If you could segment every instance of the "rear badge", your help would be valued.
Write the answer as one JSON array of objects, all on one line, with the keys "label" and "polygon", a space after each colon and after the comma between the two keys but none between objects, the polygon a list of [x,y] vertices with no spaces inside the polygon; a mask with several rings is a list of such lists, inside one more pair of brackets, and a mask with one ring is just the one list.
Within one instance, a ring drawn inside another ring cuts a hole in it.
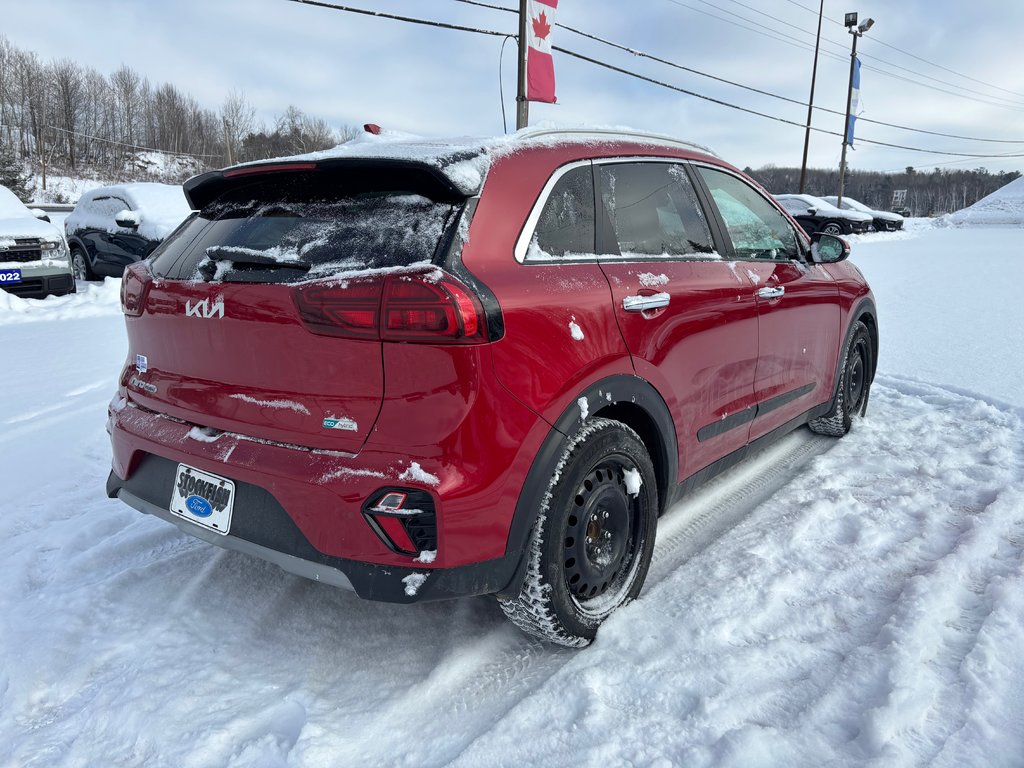
[{"label": "rear badge", "polygon": [[135,363],[138,373],[146,373],[148,369],[148,360],[146,356],[140,354],[136,354],[135,359]]},{"label": "rear badge", "polygon": [[144,381],[134,376],[129,381],[129,386],[154,395],[157,391],[156,385]]},{"label": "rear badge", "polygon": [[339,418],[325,418],[323,421],[323,428],[328,429],[334,429],[350,431],[358,431],[357,423],[352,419],[345,417]]}]

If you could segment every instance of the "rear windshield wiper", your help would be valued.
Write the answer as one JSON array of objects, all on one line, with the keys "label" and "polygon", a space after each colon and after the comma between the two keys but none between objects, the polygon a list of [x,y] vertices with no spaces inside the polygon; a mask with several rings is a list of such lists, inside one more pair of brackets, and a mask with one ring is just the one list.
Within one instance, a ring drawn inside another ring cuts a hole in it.
[{"label": "rear windshield wiper", "polygon": [[297,269],[308,273],[312,266],[309,262],[298,259],[292,259],[276,257],[255,250],[233,246],[213,246],[206,249],[206,257],[210,262],[221,261],[231,262],[235,264],[249,265],[270,268],[284,268]]}]

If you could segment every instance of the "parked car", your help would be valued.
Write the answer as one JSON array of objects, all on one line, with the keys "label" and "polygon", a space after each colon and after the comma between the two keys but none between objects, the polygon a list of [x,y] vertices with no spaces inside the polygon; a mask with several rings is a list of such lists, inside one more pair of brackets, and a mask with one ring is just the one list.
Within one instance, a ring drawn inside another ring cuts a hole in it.
[{"label": "parked car", "polygon": [[228,168],[187,181],[185,191],[197,213],[147,260],[127,268],[121,289],[130,351],[108,413],[114,458],[106,492],[205,541],[264,558],[296,574],[352,590],[363,598],[404,603],[494,593],[508,617],[531,634],[570,646],[586,645],[610,612],[638,595],[650,564],[658,517],[686,491],[799,426],[839,437],[865,408],[875,368],[878,333],[872,294],[841,239],[825,234],[809,238],[760,186],[709,151],[677,140],[622,132],[527,131],[480,143],[408,141],[348,145],[326,153]]},{"label": "parked car", "polygon": [[28,208],[6,187],[0,186],[0,288],[12,294],[28,298],[40,298],[49,295],[62,295],[75,292],[76,288],[69,259],[67,246],[60,230],[51,224],[47,215],[41,210]]},{"label": "parked car", "polygon": [[[840,207],[844,210],[852,210],[870,215],[873,219],[873,226],[876,231],[893,231],[902,229],[904,224],[904,215],[894,212],[873,209],[851,198],[844,197]],[[838,200],[837,196],[825,196],[821,198],[835,207]]]},{"label": "parked car", "polygon": [[820,198],[805,194],[782,194],[773,196],[801,226],[809,234],[820,232],[834,235],[857,234],[869,231],[873,220],[872,216],[853,210],[842,210]]},{"label": "parked car", "polygon": [[90,280],[105,276],[121,277],[125,267],[146,257],[192,212],[180,186],[155,183],[133,183],[99,188],[85,193],[65,220],[65,230],[76,276],[80,279]]}]

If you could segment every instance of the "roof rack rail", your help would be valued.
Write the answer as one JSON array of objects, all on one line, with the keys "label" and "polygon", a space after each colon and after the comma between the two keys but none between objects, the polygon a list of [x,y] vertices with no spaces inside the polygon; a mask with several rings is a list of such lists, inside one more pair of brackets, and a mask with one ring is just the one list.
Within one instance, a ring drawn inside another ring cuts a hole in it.
[{"label": "roof rack rail", "polygon": [[606,128],[539,128],[535,129],[527,128],[517,132],[517,138],[524,140],[529,140],[560,135],[584,137],[585,136],[639,140],[645,140],[678,146],[697,151],[716,157],[720,157],[713,149],[695,142],[688,141],[667,135],[630,129]]}]

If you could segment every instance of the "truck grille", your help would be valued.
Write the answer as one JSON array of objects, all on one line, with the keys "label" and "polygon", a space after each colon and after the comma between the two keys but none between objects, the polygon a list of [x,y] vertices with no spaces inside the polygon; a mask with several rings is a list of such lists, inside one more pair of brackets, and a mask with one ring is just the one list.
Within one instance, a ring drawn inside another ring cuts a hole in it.
[{"label": "truck grille", "polygon": [[14,246],[0,246],[0,262],[18,262],[22,263],[42,260],[42,251],[39,238],[14,238]]}]

